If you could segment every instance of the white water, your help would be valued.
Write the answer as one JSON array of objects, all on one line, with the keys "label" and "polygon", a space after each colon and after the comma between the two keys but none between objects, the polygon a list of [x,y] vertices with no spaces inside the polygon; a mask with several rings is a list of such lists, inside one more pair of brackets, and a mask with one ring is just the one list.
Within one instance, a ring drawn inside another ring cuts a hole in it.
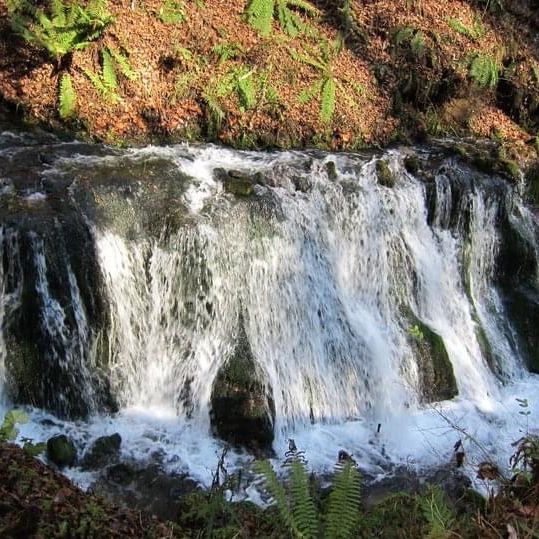
[{"label": "white water", "polygon": [[[44,413],[35,411],[33,424],[21,427],[21,435],[40,438],[67,430],[81,445],[103,433],[121,432],[124,454],[147,460],[159,448],[168,469],[188,470],[194,477],[207,482],[221,444],[210,436],[209,410],[212,382],[232,352],[242,318],[259,375],[271,389],[275,406],[275,452],[282,454],[288,437],[294,437],[316,469],[330,469],[340,448],[355,454],[363,467],[378,472],[389,462],[424,465],[449,460],[454,442],[461,436],[447,421],[462,428],[503,461],[526,426],[522,423],[514,397],[530,398],[535,419],[539,410],[539,386],[537,377],[527,374],[512,345],[499,294],[491,282],[499,241],[494,223],[501,203],[478,188],[469,194],[470,232],[466,237],[446,227],[451,211],[451,183],[442,175],[436,179],[437,201],[433,227],[427,223],[425,185],[405,172],[398,152],[389,152],[390,165],[400,178],[393,190],[376,184],[375,161],[351,156],[327,156],[316,159],[297,153],[266,154],[242,153],[209,147],[179,148],[133,150],[123,157],[77,157],[61,160],[59,167],[84,170],[117,160],[118,168],[140,160],[167,158],[192,178],[182,197],[193,223],[166,237],[126,237],[113,219],[91,223],[110,313],[109,350],[112,388],[122,407],[115,417],[96,416],[86,423],[63,422],[45,429],[39,422]],[[436,406],[421,406],[418,366],[410,342],[410,322],[401,308],[406,307],[443,338],[456,376],[459,397]],[[73,272],[68,268],[77,328],[76,335],[68,335],[63,313],[48,289],[44,261],[36,243],[37,293],[48,301],[43,320],[54,339],[70,344],[64,360],[76,363],[82,380],[88,380],[94,342]],[[221,166],[266,174],[272,187],[256,187],[257,203],[233,200],[212,177],[212,169]],[[477,320],[481,323],[498,363],[505,386],[487,365],[477,338]],[[514,218],[536,246],[534,216],[520,205]],[[293,189],[294,175],[312,183],[310,194]],[[329,180],[324,164],[332,159],[337,164],[338,180]],[[472,460],[486,457],[474,443],[467,443]],[[0,294],[0,326],[4,319],[9,295]],[[0,377],[5,348],[0,334]],[[136,200],[126,211],[137,220]],[[91,383],[83,383],[88,397],[91,401]],[[0,273],[0,293],[5,279]]]}]

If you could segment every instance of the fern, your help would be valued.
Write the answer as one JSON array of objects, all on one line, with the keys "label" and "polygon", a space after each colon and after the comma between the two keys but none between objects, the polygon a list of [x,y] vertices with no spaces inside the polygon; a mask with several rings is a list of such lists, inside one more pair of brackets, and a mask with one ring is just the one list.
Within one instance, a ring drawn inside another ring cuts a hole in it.
[{"label": "fern", "polygon": [[532,67],[532,71],[536,81],[536,83],[539,83],[539,67],[534,65]]},{"label": "fern", "polygon": [[335,110],[336,102],[336,85],[334,77],[328,77],[323,83],[321,93],[321,97],[320,112],[321,118],[324,123],[329,123],[333,116]]},{"label": "fern", "polygon": [[318,533],[318,519],[314,503],[311,495],[309,491],[309,481],[305,466],[300,462],[294,462],[290,464],[291,473],[290,476],[290,495],[292,503],[292,517],[295,528],[300,536],[307,539],[317,537]]},{"label": "fern", "polygon": [[101,51],[102,59],[102,81],[109,91],[115,91],[118,87],[118,82],[115,68],[113,62],[112,56],[106,48]]},{"label": "fern", "polygon": [[425,539],[448,539],[453,535],[451,529],[455,521],[455,517],[452,510],[448,505],[442,490],[438,487],[432,486],[421,500],[420,505],[423,515],[430,527]]},{"label": "fern", "polygon": [[424,55],[426,49],[425,42],[425,37],[422,31],[418,31],[410,41],[410,45],[411,49],[415,56],[420,57]]},{"label": "fern", "polygon": [[163,23],[168,24],[175,24],[186,21],[186,17],[183,3],[170,0],[165,0],[164,4],[160,9],[158,13],[159,18]]},{"label": "fern", "polygon": [[399,46],[408,41],[411,39],[413,35],[415,30],[413,28],[409,27],[404,27],[399,29],[395,35],[394,42],[395,40],[395,44]]},{"label": "fern", "polygon": [[[326,516],[318,513],[309,489],[309,481],[305,463],[300,460],[294,460],[288,464],[290,471],[288,482],[288,490],[282,485],[272,467],[268,461],[255,463],[255,472],[262,477],[266,489],[271,497],[271,503],[275,504],[283,521],[296,538],[315,538],[321,536],[328,539],[351,539],[357,530],[359,521],[360,485],[360,476],[352,460],[338,466],[334,479]],[[322,536],[321,531],[322,515],[326,522]]]},{"label": "fern", "polygon": [[128,79],[132,81],[136,81],[139,76],[138,72],[133,69],[129,63],[128,59],[116,49],[113,47],[108,47],[108,51],[113,58],[116,63],[119,67],[122,74]]},{"label": "fern", "polygon": [[325,536],[328,539],[344,539],[352,537],[357,528],[359,521],[360,488],[361,482],[360,475],[352,461],[346,461],[338,470],[335,476],[333,484],[333,489],[329,497],[329,503],[327,515],[326,531]]},{"label": "fern", "polygon": [[256,89],[252,79],[252,71],[249,72],[237,78],[236,87],[239,96],[240,102],[240,106],[245,109],[249,109],[253,108],[256,104]]},{"label": "fern", "polygon": [[448,18],[446,22],[450,28],[459,33],[473,40],[479,39],[485,34],[485,30],[480,19],[481,18],[474,18],[474,28],[467,27],[463,22],[456,18]]},{"label": "fern", "polygon": [[76,107],[76,94],[73,87],[71,78],[69,74],[65,73],[61,77],[59,92],[59,114],[62,119],[66,119],[72,116]]},{"label": "fern", "polygon": [[43,9],[34,9],[30,2],[21,2],[21,7],[10,14],[12,29],[28,42],[47,50],[50,56],[59,61],[60,58],[73,51],[86,48],[93,41],[99,38],[107,26],[113,22],[114,18],[106,10],[106,0],[94,0],[84,9],[78,2],[66,3],[62,0],[52,0],[48,13]]},{"label": "fern", "polygon": [[28,415],[24,412],[20,410],[11,410],[5,414],[4,419],[0,427],[0,441],[9,441],[13,440],[17,437],[18,433],[18,429],[16,427],[16,423],[26,423],[28,420]]},{"label": "fern", "polygon": [[275,504],[283,521],[290,529],[294,529],[294,519],[289,507],[287,494],[285,489],[279,481],[270,461],[257,461],[254,466],[255,473],[259,474],[264,480],[265,487],[271,497],[271,503]]},{"label": "fern", "polygon": [[224,43],[213,47],[213,52],[217,54],[219,58],[219,63],[223,63],[230,59],[236,58],[240,56],[245,52],[243,48],[240,44],[234,43]]},{"label": "fern", "polygon": [[268,37],[272,32],[274,16],[276,17],[283,31],[291,37],[295,37],[300,33],[306,30],[307,26],[293,9],[299,9],[309,16],[316,16],[321,12],[306,0],[250,0],[245,11],[246,18],[250,25],[258,31],[263,36]]},{"label": "fern", "polygon": [[498,84],[499,76],[499,71],[497,63],[495,59],[489,55],[477,54],[472,60],[470,66],[470,75],[477,85],[481,87],[488,87],[493,88]]}]

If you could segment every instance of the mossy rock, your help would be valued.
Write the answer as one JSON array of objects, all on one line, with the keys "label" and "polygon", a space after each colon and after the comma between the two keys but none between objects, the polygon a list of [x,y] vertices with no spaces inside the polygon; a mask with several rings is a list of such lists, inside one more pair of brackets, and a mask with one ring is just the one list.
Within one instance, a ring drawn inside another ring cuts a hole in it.
[{"label": "mossy rock", "polygon": [[273,401],[269,390],[260,378],[242,322],[233,354],[221,368],[214,382],[211,397],[211,422],[214,433],[222,439],[237,447],[242,447],[256,454],[267,455],[271,453],[271,445],[274,438],[273,427],[275,411]]},{"label": "mossy rock", "polygon": [[68,466],[72,466],[76,463],[77,457],[77,450],[72,440],[65,435],[61,434],[62,435],[57,435],[51,438],[47,441],[47,457],[49,461],[61,468]]},{"label": "mossy rock", "polygon": [[396,180],[394,173],[391,170],[387,161],[382,159],[376,162],[376,171],[378,182],[380,185],[391,188],[395,186]]},{"label": "mossy rock", "polygon": [[417,175],[420,170],[420,162],[418,156],[415,154],[410,154],[405,157],[404,162],[404,166],[406,171],[413,175]]},{"label": "mossy rock", "polygon": [[415,349],[419,365],[420,380],[423,400],[427,402],[433,402],[451,399],[459,393],[452,365],[442,338],[428,326],[412,315],[412,322],[409,332],[412,345]]},{"label": "mossy rock", "polygon": [[120,434],[116,433],[109,436],[103,436],[96,439],[84,456],[82,463],[83,469],[96,469],[101,468],[118,461],[120,452],[120,448],[122,440]]},{"label": "mossy rock", "polygon": [[536,161],[529,167],[526,173],[526,197],[529,203],[535,207],[539,207],[539,161]]},{"label": "mossy rock", "polygon": [[338,176],[336,165],[334,161],[329,161],[325,164],[325,168],[329,179],[332,181],[336,180]]}]

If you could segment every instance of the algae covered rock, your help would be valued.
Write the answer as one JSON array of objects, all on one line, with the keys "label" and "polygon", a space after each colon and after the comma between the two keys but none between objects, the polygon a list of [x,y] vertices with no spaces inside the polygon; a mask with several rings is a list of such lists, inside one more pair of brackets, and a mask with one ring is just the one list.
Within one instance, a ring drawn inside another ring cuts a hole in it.
[{"label": "algae covered rock", "polygon": [[222,168],[216,168],[213,172],[216,179],[222,182],[225,191],[234,195],[241,197],[250,197],[254,192],[254,186],[257,184],[266,184],[264,176],[259,172],[252,174],[236,170],[226,170]]},{"label": "algae covered rock", "polygon": [[238,447],[243,447],[256,454],[268,454],[271,450],[271,446],[274,437],[273,426],[275,411],[273,401],[266,385],[260,378],[244,328],[241,322],[234,352],[219,371],[213,386],[211,398],[211,422],[214,433],[222,439]]},{"label": "algae covered rock", "polygon": [[77,459],[77,450],[72,440],[65,435],[61,434],[62,435],[57,435],[51,438],[47,441],[47,457],[49,461],[61,468],[74,465]]},{"label": "algae covered rock", "polygon": [[409,329],[410,339],[412,346],[415,350],[419,365],[421,392],[425,402],[432,402],[450,399],[456,396],[458,392],[454,371],[442,338],[428,326],[413,316],[413,323]]},{"label": "algae covered rock", "polygon": [[122,440],[120,434],[116,433],[109,436],[103,436],[96,439],[85,455],[82,461],[82,467],[86,469],[97,469],[108,465],[118,461],[120,452],[120,448]]},{"label": "algae covered rock", "polygon": [[378,183],[386,187],[394,187],[396,180],[394,173],[391,170],[386,160],[378,160],[376,163],[376,171]]}]

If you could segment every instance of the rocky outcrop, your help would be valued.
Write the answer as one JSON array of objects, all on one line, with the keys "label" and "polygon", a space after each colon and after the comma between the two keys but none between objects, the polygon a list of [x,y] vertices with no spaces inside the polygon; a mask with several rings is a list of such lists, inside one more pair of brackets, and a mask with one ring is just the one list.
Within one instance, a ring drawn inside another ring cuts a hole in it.
[{"label": "rocky outcrop", "polygon": [[425,402],[433,402],[450,399],[456,396],[458,392],[454,371],[442,338],[428,326],[415,317],[411,317],[413,321],[408,331],[410,336],[409,341],[414,351],[419,364],[421,394]]},{"label": "rocky outcrop", "polygon": [[47,450],[46,452],[48,460],[60,468],[68,466],[72,466],[76,463],[77,457],[77,450],[72,440],[65,435],[61,434],[62,435],[57,435],[51,438],[47,441]]},{"label": "rocky outcrop", "polygon": [[102,468],[118,461],[120,454],[120,448],[122,440],[120,434],[116,433],[109,436],[103,436],[96,439],[90,447],[84,456],[81,463],[83,469],[89,469],[89,470]]},{"label": "rocky outcrop", "polygon": [[273,426],[275,412],[270,390],[260,378],[243,324],[240,319],[240,329],[233,354],[219,371],[213,386],[211,398],[211,422],[214,433],[222,439],[238,447],[242,447],[256,454],[268,454],[271,450],[271,446],[274,437]]}]

